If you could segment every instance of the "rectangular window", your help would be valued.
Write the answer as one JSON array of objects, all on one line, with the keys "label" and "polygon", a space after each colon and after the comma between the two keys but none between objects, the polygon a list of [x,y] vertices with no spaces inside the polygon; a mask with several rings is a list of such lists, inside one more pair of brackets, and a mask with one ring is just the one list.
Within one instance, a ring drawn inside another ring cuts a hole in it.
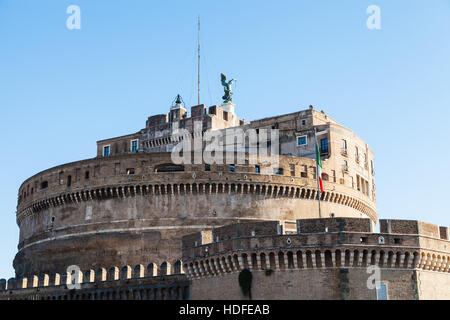
[{"label": "rectangular window", "polygon": [[128,168],[126,172],[127,172],[127,175],[134,175],[135,173],[135,172],[134,168]]},{"label": "rectangular window", "polygon": [[138,140],[136,139],[137,140],[132,140],[131,143],[131,152],[137,152],[138,150]]},{"label": "rectangular window", "polygon": [[302,126],[305,126],[306,124],[306,120],[302,120],[301,124],[302,122]]},{"label": "rectangular window", "polygon": [[283,175],[283,168],[274,168],[274,174],[279,175]]},{"label": "rectangular window", "polygon": [[230,165],[229,168],[230,173],[231,172],[235,172],[235,165]]},{"label": "rectangular window", "polygon": [[47,181],[43,181],[41,184],[40,188],[41,190],[49,188],[48,187],[48,182]]},{"label": "rectangular window", "polygon": [[211,169],[210,164],[205,164],[205,171],[211,171]]},{"label": "rectangular window", "polygon": [[107,146],[103,146],[103,156],[106,157],[110,156],[110,147],[108,144]]},{"label": "rectangular window", "polygon": [[306,145],[307,143],[307,137],[306,135],[304,136],[298,136],[297,139],[297,146],[299,146]]},{"label": "rectangular window", "polygon": [[255,173],[260,173],[260,166],[255,166]]},{"label": "rectangular window", "polygon": [[312,172],[313,176],[313,180],[316,180],[317,172],[317,168],[312,166],[311,165],[310,169]]},{"label": "rectangular window", "polygon": [[343,150],[347,150],[347,141],[346,140],[342,140],[342,148]]},{"label": "rectangular window", "polygon": [[308,177],[308,167],[305,165],[303,165],[303,171],[301,173],[301,177],[306,178]]},{"label": "rectangular window", "polygon": [[295,164],[290,164],[290,172],[291,176],[295,176]]},{"label": "rectangular window", "polygon": [[327,138],[323,138],[325,139],[321,139],[321,152],[328,152],[328,142]]},{"label": "rectangular window", "polygon": [[387,286],[385,282],[379,282],[377,289],[376,287],[377,296],[377,300],[388,300],[387,293]]}]

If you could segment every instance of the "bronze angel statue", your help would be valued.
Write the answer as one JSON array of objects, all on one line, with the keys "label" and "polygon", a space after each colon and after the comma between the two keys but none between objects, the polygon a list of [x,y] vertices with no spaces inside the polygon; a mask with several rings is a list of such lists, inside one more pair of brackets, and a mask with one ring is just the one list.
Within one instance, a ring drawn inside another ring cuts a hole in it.
[{"label": "bronze angel statue", "polygon": [[221,76],[221,80],[222,84],[224,87],[224,91],[225,93],[223,97],[222,98],[224,102],[225,103],[232,102],[232,94],[231,86],[233,82],[236,82],[236,79],[231,79],[231,80],[227,82],[226,76],[222,73]]}]

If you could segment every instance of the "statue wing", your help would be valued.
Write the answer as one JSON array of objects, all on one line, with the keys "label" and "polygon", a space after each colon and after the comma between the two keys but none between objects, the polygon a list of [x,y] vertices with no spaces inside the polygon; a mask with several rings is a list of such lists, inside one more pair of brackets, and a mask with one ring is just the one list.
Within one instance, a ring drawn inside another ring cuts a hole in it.
[{"label": "statue wing", "polygon": [[221,74],[221,80],[222,82],[226,82],[226,77],[222,72]]}]

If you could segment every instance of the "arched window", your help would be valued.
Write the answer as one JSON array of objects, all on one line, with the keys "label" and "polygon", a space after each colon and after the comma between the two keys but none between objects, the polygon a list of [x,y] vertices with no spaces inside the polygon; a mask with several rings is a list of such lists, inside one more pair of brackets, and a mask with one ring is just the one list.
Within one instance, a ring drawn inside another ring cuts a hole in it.
[{"label": "arched window", "polygon": [[182,261],[178,260],[174,263],[174,268],[173,273],[175,274],[179,274],[183,273],[181,271],[181,262]]}]

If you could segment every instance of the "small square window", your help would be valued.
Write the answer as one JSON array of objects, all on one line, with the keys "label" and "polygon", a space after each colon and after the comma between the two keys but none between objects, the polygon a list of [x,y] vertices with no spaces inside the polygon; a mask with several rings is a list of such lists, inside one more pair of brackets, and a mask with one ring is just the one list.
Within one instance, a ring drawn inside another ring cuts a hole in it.
[{"label": "small square window", "polygon": [[231,172],[235,172],[235,165],[230,165],[229,168],[230,173]]},{"label": "small square window", "polygon": [[298,136],[297,139],[297,146],[299,146],[306,145],[307,143],[307,137],[306,135],[304,136]]},{"label": "small square window", "polygon": [[368,238],[366,237],[361,237],[360,239],[360,243],[368,243]]},{"label": "small square window", "polygon": [[134,168],[130,168],[126,170],[128,176],[129,175],[134,175],[135,173],[135,172]]},{"label": "small square window", "polygon": [[211,171],[211,169],[210,164],[205,164],[205,171]]},{"label": "small square window", "polygon": [[394,244],[401,244],[401,239],[399,238],[394,238]]},{"label": "small square window", "polygon": [[40,189],[41,187],[41,190],[49,188],[48,187],[48,182],[47,181],[43,181],[41,184]]}]

